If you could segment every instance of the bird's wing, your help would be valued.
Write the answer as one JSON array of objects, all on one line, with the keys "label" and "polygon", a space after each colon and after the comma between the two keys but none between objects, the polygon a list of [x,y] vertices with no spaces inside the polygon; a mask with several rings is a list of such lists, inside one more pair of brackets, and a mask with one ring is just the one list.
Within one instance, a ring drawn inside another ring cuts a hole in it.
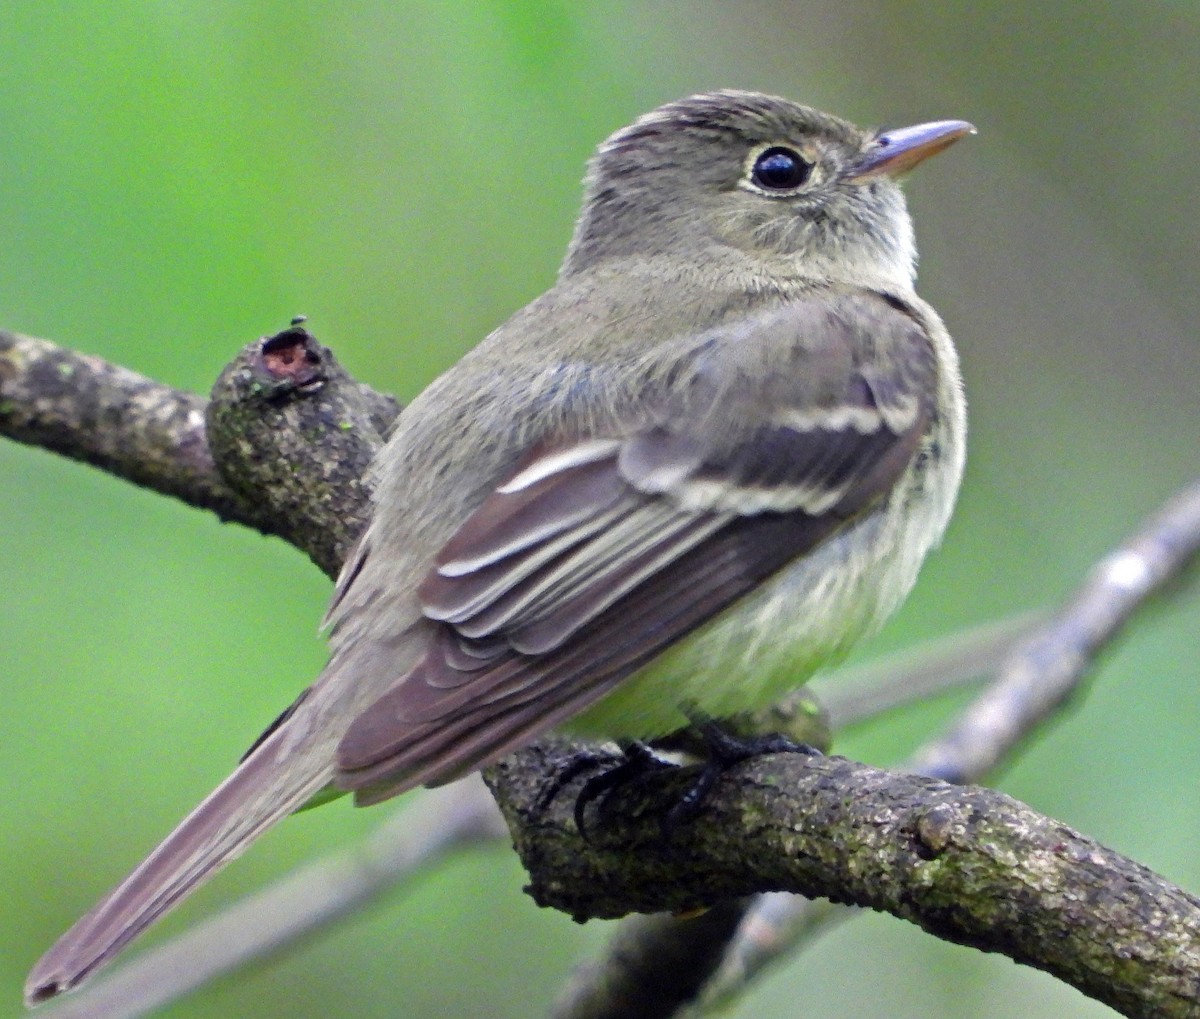
[{"label": "bird's wing", "polygon": [[[917,452],[933,411],[936,374],[930,340],[915,319],[877,295],[864,294],[835,306],[814,302],[758,322],[755,328],[802,328],[805,337],[779,365],[778,377],[745,383],[745,350],[706,352],[689,392],[655,425],[621,438],[600,437],[542,445],[470,515],[441,551],[418,591],[425,615],[437,624],[437,635],[420,663],[351,724],[337,750],[337,785],[355,791],[359,803],[375,802],[419,783],[442,783],[497,758],[588,706],[671,644],[707,621],[793,558],[804,554],[889,492]],[[891,356],[858,360],[845,352],[863,349],[862,338],[838,334],[846,329],[865,330]],[[740,342],[759,346],[772,340],[747,334]]]},{"label": "bird's wing", "polygon": [[[321,739],[292,739],[295,722],[312,729],[318,689],[272,726],[235,772],[188,816],[134,872],[58,941],[33,969],[26,989],[28,1001],[44,1000],[76,984],[267,829],[333,781],[371,803],[422,782],[437,783],[483,765],[589,705],[669,645],[708,620],[789,560],[813,548],[853,516],[885,497],[919,449],[934,407],[935,367],[928,337],[917,321],[876,294],[830,301],[794,304],[695,349],[698,369],[655,426],[633,433],[542,445],[465,520],[437,557],[420,590],[433,639],[417,666],[350,724],[333,763]],[[362,543],[338,595],[352,588],[370,544]],[[334,658],[330,668],[351,670],[338,682],[354,682],[353,663]]]}]

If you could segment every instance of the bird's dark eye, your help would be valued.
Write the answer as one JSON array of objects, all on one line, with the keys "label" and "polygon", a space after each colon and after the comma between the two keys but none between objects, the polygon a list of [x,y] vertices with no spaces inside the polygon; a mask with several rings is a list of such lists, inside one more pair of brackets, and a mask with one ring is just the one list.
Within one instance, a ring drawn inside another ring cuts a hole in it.
[{"label": "bird's dark eye", "polygon": [[777,191],[792,190],[804,184],[808,180],[813,165],[790,148],[775,146],[765,150],[756,159],[751,174],[751,179],[754,184],[766,190]]}]

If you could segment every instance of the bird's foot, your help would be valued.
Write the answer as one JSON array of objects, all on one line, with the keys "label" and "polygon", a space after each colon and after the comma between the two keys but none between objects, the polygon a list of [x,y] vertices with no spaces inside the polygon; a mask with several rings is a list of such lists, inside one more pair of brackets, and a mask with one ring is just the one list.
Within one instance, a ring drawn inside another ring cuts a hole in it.
[{"label": "bird's foot", "polygon": [[620,744],[626,760],[586,780],[577,797],[574,808],[574,818],[577,828],[584,840],[589,841],[585,822],[585,813],[588,806],[598,798],[605,797],[615,789],[646,775],[675,767],[676,766],[659,758],[647,744],[635,741]]},{"label": "bird's foot", "polygon": [[796,753],[811,756],[821,756],[820,750],[808,744],[798,743],[778,734],[768,734],[746,737],[732,735],[713,720],[704,720],[695,724],[707,748],[708,756],[695,780],[670,809],[663,820],[663,832],[668,838],[682,825],[695,819],[718,781],[731,768],[753,757],[779,753]]},{"label": "bird's foot", "polygon": [[[701,735],[707,755],[694,780],[664,815],[662,822],[663,835],[669,839],[681,825],[688,823],[698,815],[721,776],[737,764],[757,756],[779,753],[795,753],[820,756],[821,751],[811,745],[796,742],[778,734],[744,737],[731,734],[713,720],[695,722],[695,730]],[[621,745],[625,760],[587,780],[578,794],[574,808],[574,819],[580,834],[588,841],[585,817],[588,806],[620,787],[649,775],[678,767],[658,756],[645,742],[628,742]],[[556,790],[594,762],[595,758],[581,757],[556,784]]]}]

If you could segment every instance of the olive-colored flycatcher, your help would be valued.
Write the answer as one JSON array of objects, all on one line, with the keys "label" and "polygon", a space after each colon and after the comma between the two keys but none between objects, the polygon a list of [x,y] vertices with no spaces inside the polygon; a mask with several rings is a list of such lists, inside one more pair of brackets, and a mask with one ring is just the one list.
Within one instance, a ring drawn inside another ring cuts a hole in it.
[{"label": "olive-colored flycatcher", "polygon": [[653,111],[602,143],[589,168],[582,212],[556,284],[485,339],[406,408],[375,466],[377,489],[371,521],[341,573],[329,614],[331,658],[322,674],[238,767],[133,873],[66,934],[34,968],[26,992],[35,1003],[73,987],[273,824],[328,790],[352,791],[358,804],[376,803],[420,784],[445,783],[496,760],[553,728],[591,737],[651,739],[684,727],[690,718],[719,718],[767,705],[842,652],[896,609],[947,524],[964,465],[965,413],[956,353],[938,315],[914,293],[915,240],[896,177],[973,129],[955,120],[875,134],[784,99],[727,90],[693,96]]}]

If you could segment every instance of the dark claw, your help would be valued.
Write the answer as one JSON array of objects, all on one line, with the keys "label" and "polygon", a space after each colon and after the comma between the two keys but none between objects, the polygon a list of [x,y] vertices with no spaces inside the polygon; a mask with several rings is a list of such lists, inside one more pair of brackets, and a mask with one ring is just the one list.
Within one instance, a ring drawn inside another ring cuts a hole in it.
[{"label": "dark claw", "polygon": [[698,723],[697,727],[703,737],[712,760],[719,760],[732,765],[753,757],[779,753],[796,753],[808,756],[823,756],[820,750],[808,744],[797,743],[777,733],[746,737],[735,736],[722,728],[718,722],[705,720]]},{"label": "dark claw", "polygon": [[[594,776],[585,782],[579,793],[574,806],[574,819],[578,830],[585,841],[589,841],[585,821],[586,808],[594,801],[615,789],[646,774],[674,767],[656,756],[649,746],[640,742],[630,742],[621,745],[625,760],[609,769]],[[577,774],[579,769],[569,769]]]},{"label": "dark claw", "polygon": [[796,743],[779,734],[769,734],[751,737],[738,737],[727,732],[711,719],[695,723],[708,749],[709,756],[696,779],[668,812],[663,822],[664,837],[670,837],[679,826],[693,820],[698,814],[721,776],[737,764],[756,756],[780,753],[795,753],[820,756],[822,751],[807,744]]},{"label": "dark claw", "polygon": [[594,765],[611,758],[610,753],[583,751],[574,756],[566,767],[551,776],[540,791],[533,808],[535,813],[540,814],[548,807],[550,803],[574,778]]},{"label": "dark claw", "polygon": [[[745,737],[733,736],[711,719],[694,721],[695,729],[699,732],[707,749],[708,759],[700,768],[695,780],[664,815],[662,826],[664,837],[669,838],[679,826],[697,817],[720,777],[735,765],[755,756],[779,753],[798,753],[808,755],[820,755],[821,751],[811,746],[794,742],[779,734]],[[574,819],[581,836],[588,842],[585,814],[588,806],[617,788],[652,773],[677,767],[656,756],[650,747],[640,741],[621,744],[626,760],[586,780],[579,793],[574,806]],[[548,793],[538,803],[542,807],[569,781],[596,761],[600,757],[580,756],[559,776]]]}]

